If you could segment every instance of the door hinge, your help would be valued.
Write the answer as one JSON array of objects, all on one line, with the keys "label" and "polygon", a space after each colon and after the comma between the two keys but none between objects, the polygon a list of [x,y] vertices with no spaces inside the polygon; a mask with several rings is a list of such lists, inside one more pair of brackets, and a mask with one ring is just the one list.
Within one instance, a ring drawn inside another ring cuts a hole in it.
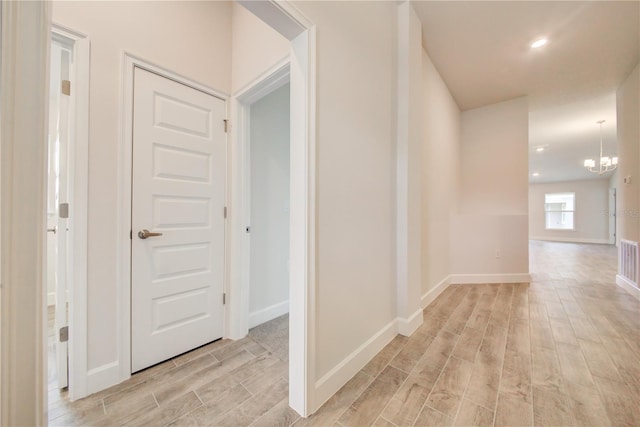
[{"label": "door hinge", "polygon": [[65,219],[69,218],[69,203],[60,203],[59,206],[59,217]]},{"label": "door hinge", "polygon": [[224,132],[227,133],[229,132],[230,126],[228,118],[223,120],[224,124]]},{"label": "door hinge", "polygon": [[227,208],[225,205],[223,213],[225,220],[227,217]]},{"label": "door hinge", "polygon": [[227,304],[226,303],[226,293],[223,293],[223,299],[222,297],[223,305]]},{"label": "door hinge", "polygon": [[68,326],[63,326],[65,327],[60,328],[59,333],[59,341],[62,342],[68,342],[69,335],[69,331]]},{"label": "door hinge", "polygon": [[69,96],[71,91],[71,82],[68,80],[62,80],[61,85],[61,90],[62,94]]},{"label": "door hinge", "polygon": [[132,240],[132,230],[130,230],[130,240]]}]

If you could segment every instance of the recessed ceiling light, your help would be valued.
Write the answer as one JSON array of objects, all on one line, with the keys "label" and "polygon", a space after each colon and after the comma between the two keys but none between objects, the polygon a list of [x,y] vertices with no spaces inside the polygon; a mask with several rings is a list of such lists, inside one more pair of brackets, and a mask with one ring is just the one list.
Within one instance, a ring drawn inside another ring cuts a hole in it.
[{"label": "recessed ceiling light", "polygon": [[539,173],[537,172],[533,172],[532,175],[534,177],[538,177],[539,175]]},{"label": "recessed ceiling light", "polygon": [[543,38],[535,41],[531,44],[531,48],[536,49],[541,47],[547,44],[548,43],[548,39],[545,39]]},{"label": "recessed ceiling light", "polygon": [[536,152],[542,152],[546,149],[543,147],[537,147],[536,150]]}]

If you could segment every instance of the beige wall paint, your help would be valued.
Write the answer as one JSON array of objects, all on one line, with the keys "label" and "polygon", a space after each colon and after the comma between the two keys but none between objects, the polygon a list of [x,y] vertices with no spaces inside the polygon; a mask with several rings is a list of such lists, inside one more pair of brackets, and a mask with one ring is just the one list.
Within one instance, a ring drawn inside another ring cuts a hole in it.
[{"label": "beige wall paint", "polygon": [[395,34],[396,5],[392,2],[302,2],[294,3],[317,27],[317,247],[316,378],[321,378],[396,317],[394,265],[395,259],[394,246],[395,172],[392,166],[395,158]]},{"label": "beige wall paint", "polygon": [[461,114],[457,105],[444,82],[426,52],[423,51],[422,60],[423,83],[422,160],[422,207],[421,211],[422,237],[422,295],[426,294],[451,273],[450,254],[451,239],[450,232],[450,220],[452,212],[455,208],[459,189],[459,157]]},{"label": "beige wall paint", "polygon": [[[617,172],[618,222],[618,238],[639,242],[640,238],[640,106],[640,63],[617,90],[617,127],[619,164]],[[631,176],[631,184],[625,184],[623,178]]]},{"label": "beige wall paint", "polygon": [[517,274],[528,273],[528,215],[461,214],[452,216],[451,225],[451,243],[452,247],[451,264],[451,274],[484,275],[498,276],[508,274]]},{"label": "beige wall paint", "polygon": [[[598,180],[570,181],[566,182],[533,184],[529,184],[529,237],[533,239],[556,240],[595,243],[609,243],[608,233],[609,223],[608,212],[609,180]],[[566,193],[575,193],[576,204],[574,218],[575,230],[545,230],[545,210],[544,201],[546,193]]]},{"label": "beige wall paint", "polygon": [[513,274],[528,273],[528,101],[524,97],[463,112],[461,122],[460,170],[461,188],[458,213],[453,215],[451,226],[451,274]]},{"label": "beige wall paint", "polygon": [[234,93],[242,89],[253,81],[266,71],[288,55],[290,51],[290,42],[242,6],[233,1],[232,6],[232,44],[231,48],[232,70],[232,92]]},{"label": "beige wall paint", "polygon": [[95,369],[117,360],[117,330],[118,326],[116,260],[118,239],[116,225],[118,214],[118,147],[120,140],[122,69],[122,56],[125,51],[223,92],[229,92],[231,88],[231,5],[227,2],[165,2],[161,1],[139,2],[77,2],[55,1],[53,5],[53,22],[86,34],[91,42],[89,169],[88,268],[88,369]]},{"label": "beige wall paint", "polygon": [[461,187],[460,212],[468,214],[477,213],[487,213],[500,215],[509,214],[527,214],[528,182],[528,100],[524,97],[462,112],[461,175]]}]

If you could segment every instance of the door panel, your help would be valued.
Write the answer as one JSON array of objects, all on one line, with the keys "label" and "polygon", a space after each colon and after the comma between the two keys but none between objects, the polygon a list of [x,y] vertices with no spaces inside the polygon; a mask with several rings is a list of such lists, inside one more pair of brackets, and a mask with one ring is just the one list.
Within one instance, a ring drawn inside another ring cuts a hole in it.
[{"label": "door panel", "polygon": [[[132,205],[132,371],[135,372],[221,337],[223,328],[224,224],[226,137],[224,132],[225,104],[223,100],[136,67],[134,90]],[[137,234],[143,229],[162,234],[144,239]]]}]

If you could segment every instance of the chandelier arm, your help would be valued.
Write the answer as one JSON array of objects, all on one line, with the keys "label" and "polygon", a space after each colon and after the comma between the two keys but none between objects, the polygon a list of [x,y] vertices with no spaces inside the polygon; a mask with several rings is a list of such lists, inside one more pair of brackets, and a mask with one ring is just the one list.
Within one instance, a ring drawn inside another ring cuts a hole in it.
[{"label": "chandelier arm", "polygon": [[[607,158],[607,165],[603,164],[603,140],[602,125],[606,120],[602,120],[597,122],[600,127],[600,156],[598,160],[598,167],[595,166],[595,161],[589,160],[589,162],[593,162],[593,166],[585,166],[588,171],[600,175],[615,170],[617,167],[617,157]],[[616,164],[613,164],[613,159],[616,159]],[[584,163],[587,163],[586,159]]]}]

